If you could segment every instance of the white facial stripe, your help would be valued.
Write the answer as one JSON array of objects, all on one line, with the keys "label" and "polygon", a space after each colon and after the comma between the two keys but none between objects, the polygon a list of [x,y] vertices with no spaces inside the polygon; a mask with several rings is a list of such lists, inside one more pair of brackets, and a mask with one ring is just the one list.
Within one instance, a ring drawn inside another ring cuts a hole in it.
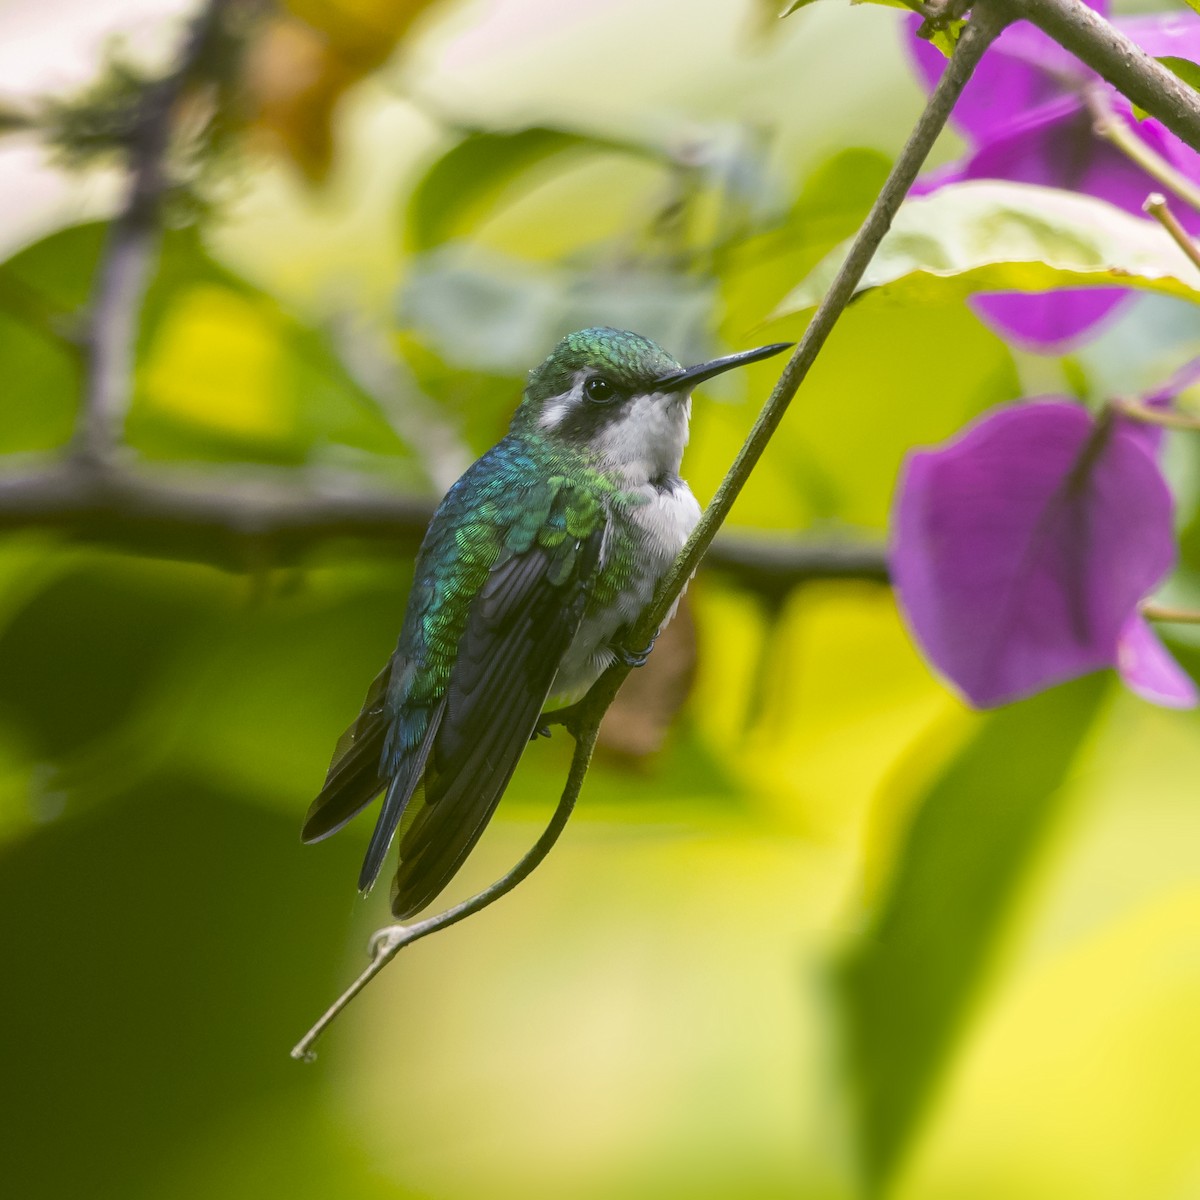
[{"label": "white facial stripe", "polygon": [[[684,448],[688,442],[691,394],[653,393],[639,396],[614,408],[591,441],[590,447],[612,466],[620,469],[635,487],[666,472],[679,472]],[[547,401],[539,418],[539,426],[548,433],[560,429],[573,412],[589,403],[583,396],[583,384],[596,373],[591,369],[581,369],[575,373],[570,390]]]},{"label": "white facial stripe", "polygon": [[539,425],[544,429],[550,431],[558,428],[566,417],[572,407],[568,396],[554,400],[545,407],[539,418]]},{"label": "white facial stripe", "polygon": [[549,432],[559,428],[570,412],[583,402],[582,385],[592,372],[580,370],[575,373],[571,390],[551,400],[543,410],[539,418],[539,426]]}]

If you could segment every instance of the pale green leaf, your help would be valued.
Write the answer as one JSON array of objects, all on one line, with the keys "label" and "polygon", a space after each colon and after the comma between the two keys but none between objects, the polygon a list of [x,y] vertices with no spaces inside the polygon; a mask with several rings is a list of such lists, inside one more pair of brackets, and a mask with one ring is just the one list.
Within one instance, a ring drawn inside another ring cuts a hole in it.
[{"label": "pale green leaf", "polygon": [[[876,290],[878,297],[905,304],[942,302],[980,292],[1037,291],[1094,286],[1138,288],[1200,303],[1200,279],[1175,245],[1155,225],[1091,197],[1032,185],[982,181],[948,186],[929,196],[906,201],[862,279],[858,291]],[[845,258],[845,244],[829,254],[776,308],[775,318],[800,313],[818,304]]]},{"label": "pale green leaf", "polygon": [[553,165],[559,168],[576,162],[590,154],[614,152],[656,157],[653,151],[639,145],[552,128],[532,127],[512,132],[472,132],[450,149],[431,166],[411,194],[405,216],[408,243],[413,251],[425,251],[452,238],[465,235],[495,211],[508,188],[523,175]]},{"label": "pale green leaf", "polygon": [[[850,0],[852,5],[865,4],[873,4],[886,7],[905,9],[910,9],[911,5],[903,3],[903,0]],[[816,2],[816,0],[793,0],[783,10],[780,14],[781,18],[787,17],[795,12]]]}]

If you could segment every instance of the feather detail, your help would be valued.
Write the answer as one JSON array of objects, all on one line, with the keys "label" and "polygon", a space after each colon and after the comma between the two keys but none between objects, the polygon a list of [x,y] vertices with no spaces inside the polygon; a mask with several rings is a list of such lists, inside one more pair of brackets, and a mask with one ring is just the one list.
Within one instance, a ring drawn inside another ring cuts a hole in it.
[{"label": "feather detail", "polygon": [[385,701],[394,665],[393,659],[376,677],[370,686],[360,714],[339,739],[322,789],[307,812],[301,836],[304,843],[318,842],[337,832],[374,800],[387,784],[387,777],[382,773],[381,762],[388,726],[385,710]]},{"label": "feather detail", "polygon": [[[402,920],[420,910],[443,889],[483,833],[535,727],[560,664],[582,620],[587,598],[585,583],[598,564],[604,531],[601,527],[582,543],[572,538],[551,550],[539,545],[500,562],[473,603],[447,688],[444,711],[429,759],[422,801],[400,839],[400,859],[392,894],[393,913]],[[565,554],[572,564],[561,582],[558,567]]]}]

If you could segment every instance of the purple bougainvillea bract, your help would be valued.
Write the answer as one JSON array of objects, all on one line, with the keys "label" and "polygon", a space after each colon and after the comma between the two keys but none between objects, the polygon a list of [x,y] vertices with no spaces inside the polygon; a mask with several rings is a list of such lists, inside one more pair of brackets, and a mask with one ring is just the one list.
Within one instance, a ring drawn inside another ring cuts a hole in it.
[{"label": "purple bougainvillea bract", "polygon": [[1175,561],[1172,498],[1150,447],[1127,422],[1114,418],[1099,435],[1095,419],[1079,404],[1051,399],[997,409],[942,447],[912,453],[903,470],[895,513],[891,563],[899,601],[917,641],[933,664],[976,706],[989,707],[1015,700],[1058,682],[1105,667],[1116,667],[1131,687],[1159,703],[1181,706],[1196,702],[1194,687],[1138,614],[1138,605],[1163,580]]}]

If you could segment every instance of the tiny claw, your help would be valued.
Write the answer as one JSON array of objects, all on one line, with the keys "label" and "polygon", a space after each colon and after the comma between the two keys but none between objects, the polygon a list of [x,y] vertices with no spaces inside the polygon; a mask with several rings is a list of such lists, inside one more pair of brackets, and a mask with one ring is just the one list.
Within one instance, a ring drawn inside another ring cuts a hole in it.
[{"label": "tiny claw", "polygon": [[550,738],[551,734],[550,723],[543,718],[535,727],[529,738],[530,742],[536,741],[539,738]]},{"label": "tiny claw", "polygon": [[631,650],[620,644],[616,644],[612,646],[613,653],[622,664],[628,667],[633,668],[644,666],[658,638],[658,633],[655,633],[645,647],[639,650]]},{"label": "tiny claw", "polygon": [[563,726],[573,737],[578,738],[577,720],[582,706],[582,700],[566,707],[542,713],[539,722],[535,735],[540,734],[549,737],[553,726]]}]

